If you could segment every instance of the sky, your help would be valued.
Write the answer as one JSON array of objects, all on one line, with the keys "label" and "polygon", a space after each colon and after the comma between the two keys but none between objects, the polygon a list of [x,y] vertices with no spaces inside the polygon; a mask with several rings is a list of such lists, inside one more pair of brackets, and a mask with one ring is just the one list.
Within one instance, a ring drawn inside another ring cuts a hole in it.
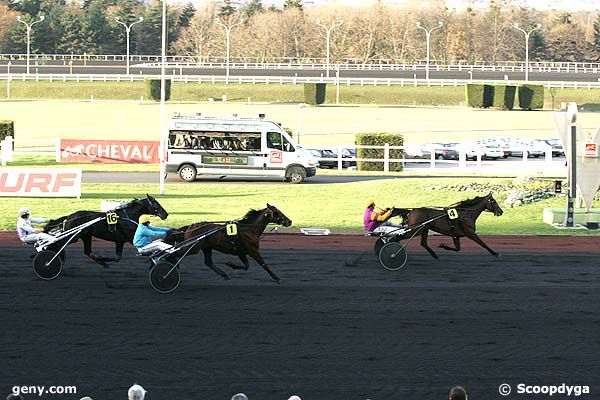
[{"label": "sky", "polygon": [[[521,0],[520,2],[529,7],[546,10],[549,9],[561,9],[573,11],[582,10],[600,10],[600,1],[594,0]],[[375,0],[304,0],[304,4],[328,4],[361,5],[367,4]],[[486,0],[445,0],[450,8],[460,8],[475,4],[484,6],[489,2]],[[284,0],[262,0],[263,5],[267,6],[272,5],[281,6]],[[207,0],[177,0],[182,3],[190,1],[196,4],[200,4]],[[392,4],[402,4],[407,0],[383,0]],[[246,0],[236,0],[244,3]]]}]

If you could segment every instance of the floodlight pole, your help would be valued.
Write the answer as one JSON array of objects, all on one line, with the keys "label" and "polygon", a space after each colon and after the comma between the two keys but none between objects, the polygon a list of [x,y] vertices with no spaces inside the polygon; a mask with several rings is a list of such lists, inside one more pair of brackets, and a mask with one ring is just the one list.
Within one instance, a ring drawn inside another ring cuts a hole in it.
[{"label": "floodlight pole", "polygon": [[226,72],[225,83],[228,84],[230,72],[230,38],[232,29],[237,26],[241,25],[244,22],[241,18],[238,22],[231,25],[226,25],[220,22],[219,18],[215,18],[215,23],[221,26],[225,29],[226,35]]},{"label": "floodlight pole", "polygon": [[426,35],[426,80],[429,80],[429,74],[430,52],[430,37],[433,30],[441,28],[444,24],[440,21],[437,26],[434,27],[430,29],[429,30],[422,26],[420,22],[416,22],[416,26],[421,29],[425,31]]},{"label": "floodlight pole", "polygon": [[533,28],[529,31],[528,32],[523,29],[519,27],[517,23],[514,23],[514,28],[524,33],[525,37],[525,81],[528,81],[529,65],[529,43],[528,45],[530,35],[532,32],[541,28],[541,26],[539,23]]},{"label": "floodlight pole", "polygon": [[166,16],[167,12],[166,0],[162,0],[163,7],[162,12],[162,33],[161,56],[161,75],[160,120],[160,139],[159,152],[160,166],[159,187],[160,195],[164,194],[166,167],[167,141],[165,135],[165,103],[166,99],[165,80],[166,49],[167,37],[167,30],[166,28],[167,20]]},{"label": "floodlight pole", "polygon": [[329,27],[321,23],[319,19],[317,19],[316,22],[317,25],[325,29],[326,33],[326,77],[329,78],[330,74],[329,72],[330,68],[330,41],[331,33],[334,28],[341,26],[344,22],[343,20],[339,20],[332,22],[331,26]]},{"label": "floodlight pole", "polygon": [[138,20],[128,25],[120,20],[119,16],[115,17],[116,22],[124,26],[126,30],[126,74],[129,75],[130,73],[130,32],[133,25],[140,23],[144,20],[144,18],[140,16]]},{"label": "floodlight pole", "polygon": [[39,19],[39,20],[29,23],[21,19],[21,16],[17,16],[17,18],[18,22],[23,23],[26,27],[26,39],[27,43],[26,56],[26,73],[29,74],[30,72],[30,46],[31,38],[30,38],[33,25],[34,25],[43,21],[44,21],[45,17],[44,15],[41,15]]}]

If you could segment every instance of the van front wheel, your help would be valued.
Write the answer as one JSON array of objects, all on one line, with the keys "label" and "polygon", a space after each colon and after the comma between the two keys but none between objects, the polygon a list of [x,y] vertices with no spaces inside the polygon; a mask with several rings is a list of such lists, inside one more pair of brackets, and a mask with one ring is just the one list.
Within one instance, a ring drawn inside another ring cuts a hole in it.
[{"label": "van front wheel", "polygon": [[304,168],[300,167],[291,167],[288,171],[286,175],[286,181],[296,184],[302,183],[304,180],[306,176],[306,172]]},{"label": "van front wheel", "polygon": [[180,168],[178,172],[180,179],[187,182],[191,182],[195,181],[197,174],[197,172],[196,167],[190,164],[185,164]]}]

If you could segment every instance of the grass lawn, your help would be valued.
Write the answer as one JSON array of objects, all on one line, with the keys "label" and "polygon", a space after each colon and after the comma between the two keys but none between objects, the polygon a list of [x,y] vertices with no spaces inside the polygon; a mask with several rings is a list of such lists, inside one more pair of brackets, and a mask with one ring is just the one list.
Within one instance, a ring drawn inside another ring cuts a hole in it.
[{"label": "grass lawn", "polygon": [[[198,184],[166,184],[166,195],[156,197],[170,213],[168,220],[156,223],[168,226],[179,226],[198,221],[218,221],[239,218],[250,208],[263,208],[267,202],[275,203],[294,223],[292,229],[296,233],[300,227],[326,227],[338,232],[361,232],[363,203],[366,198],[374,197],[381,206],[411,207],[426,206],[446,206],[466,198],[487,194],[482,192],[446,190],[432,187],[443,184],[475,183],[507,184],[512,181],[506,178],[490,179],[464,178],[429,179],[415,178],[395,179],[388,179],[350,183],[293,185],[276,183],[265,183],[261,184],[210,182]],[[5,211],[0,216],[0,230],[14,230],[17,210],[25,205],[33,210],[33,215],[54,218],[79,210],[100,210],[100,200],[130,199],[143,196],[147,193],[156,194],[159,185],[143,184],[122,185],[114,184],[84,184],[82,199],[0,198],[0,208]],[[543,207],[563,207],[567,201],[563,198],[554,198],[518,208],[504,208],[505,214],[499,218],[485,212],[478,221],[478,232],[485,234],[593,235],[598,233],[593,231],[561,231],[542,223]],[[500,190],[494,193],[501,206],[508,193]]]},{"label": "grass lawn", "polygon": [[[235,113],[245,117],[254,117],[261,113],[294,131],[295,138],[305,145],[353,144],[355,133],[372,132],[392,132],[404,134],[406,144],[418,144],[433,141],[456,141],[497,136],[508,136],[528,138],[556,137],[552,113],[548,111],[525,112],[521,111],[479,110],[464,108],[418,107],[355,105],[310,107],[299,108],[297,104],[235,103],[170,103],[166,107],[167,117],[176,112],[187,114],[201,113],[207,116],[230,116]],[[23,139],[48,138],[100,138],[107,139],[126,138],[132,140],[159,140],[159,104],[130,101],[77,101],[45,100],[0,102],[0,119],[15,120],[15,137]],[[582,126],[588,132],[594,132],[600,123],[600,113],[584,113],[579,116]]]},{"label": "grass lawn", "polygon": [[[20,81],[16,80],[11,82],[11,100],[49,99],[66,100],[123,100],[138,101],[142,98],[147,98],[144,81],[125,82],[53,81]],[[383,79],[379,85],[353,85],[341,84],[339,90],[339,104],[371,104],[445,106],[462,106],[465,102],[465,88],[449,86],[440,87],[412,86],[409,79],[406,86],[388,86]],[[179,82],[172,83],[171,100],[182,102],[202,102],[212,98],[218,101],[225,95],[229,101],[247,102],[249,98],[253,102],[284,102],[299,103],[304,101],[303,84],[278,84],[276,78],[272,84],[233,84],[212,83],[208,79],[199,84],[197,81],[185,83]],[[590,111],[596,110],[600,104],[600,89],[545,89],[545,109],[555,109],[563,102],[575,101],[579,104],[587,104]],[[332,85],[328,85],[326,104],[332,105],[336,103],[336,88]],[[7,81],[0,81],[0,93],[5,94]]]}]

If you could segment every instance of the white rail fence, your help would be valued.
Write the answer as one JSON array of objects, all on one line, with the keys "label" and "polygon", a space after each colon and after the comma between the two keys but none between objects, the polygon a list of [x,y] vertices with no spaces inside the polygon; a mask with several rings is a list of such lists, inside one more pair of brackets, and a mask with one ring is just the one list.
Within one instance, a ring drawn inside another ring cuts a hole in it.
[{"label": "white rail fence", "polygon": [[4,140],[0,141],[0,160],[2,167],[14,161],[14,156],[37,156],[54,157],[56,162],[60,162],[60,138],[50,139],[14,139],[10,136],[7,136]]},{"label": "white rail fence", "polygon": [[[457,171],[482,171],[494,173],[517,173],[526,171],[548,176],[566,175],[565,157],[554,157],[551,146],[544,147],[543,161],[533,160],[528,157],[529,148],[525,145],[513,147],[511,151],[521,154],[517,163],[514,157],[510,159],[500,158],[496,160],[485,160],[483,148],[474,149],[477,153],[475,161],[467,161],[467,151],[459,149],[457,159],[444,159],[441,155],[443,148],[433,146],[423,147],[430,155],[423,158],[418,158],[407,156],[406,149],[411,146],[393,146],[386,144],[379,146],[369,146],[357,145],[351,147],[358,149],[378,149],[383,150],[383,158],[366,158],[350,157],[345,154],[349,146],[315,145],[307,145],[307,149],[321,149],[330,150],[336,155],[335,159],[337,163],[336,169],[340,171],[344,169],[344,165],[353,162],[370,162],[383,163],[383,172],[389,172],[391,163],[401,163],[404,171],[432,170]],[[391,150],[402,150],[402,158],[393,158],[389,155]],[[331,162],[332,158],[317,157],[317,160]]]},{"label": "white rail fence", "polygon": [[[400,86],[455,87],[463,86],[470,83],[487,84],[516,84],[524,81],[473,79],[437,79],[397,78],[393,79],[387,78],[351,78],[347,77],[341,78],[332,77],[328,78],[322,77],[270,76],[212,76],[184,75],[173,72],[167,76],[174,82],[179,82],[193,84],[209,83],[214,84],[220,83],[239,84],[280,84],[327,83],[339,86],[345,85],[376,86]],[[5,74],[0,74],[0,81],[14,82],[18,81],[77,82],[132,82],[143,81],[150,78],[159,79],[160,75],[77,74]],[[581,82],[573,81],[530,81],[529,84],[542,84],[547,88],[600,89],[600,81]]]},{"label": "white rail fence", "polygon": [[[230,67],[240,69],[326,69],[326,59],[318,58],[268,58],[240,57],[231,59]],[[452,60],[444,63],[430,60],[430,69],[440,71],[482,71],[523,72],[525,68],[525,61],[498,61],[494,62],[482,61],[471,63],[464,60]],[[343,59],[331,64],[331,69],[377,71],[389,70],[393,71],[420,70],[425,69],[426,64],[424,60],[398,62],[387,59],[375,59],[366,63],[360,60],[350,59]],[[67,65],[71,62],[84,63],[126,63],[126,55],[58,54],[30,54],[30,60],[34,63],[42,64]],[[530,61],[529,64],[531,72],[585,73],[600,73],[600,62],[558,62]],[[167,63],[198,68],[225,68],[226,60],[222,57],[167,56]],[[130,55],[130,61],[134,63],[161,63],[161,55]],[[27,58],[26,54],[15,53],[13,54],[0,54],[0,61],[15,61],[24,62]]]},{"label": "white rail fence", "polygon": [[[522,154],[518,163],[513,160],[502,159],[495,161],[487,161],[482,158],[483,150],[478,150],[476,161],[467,161],[467,152],[458,150],[458,160],[441,159],[440,152],[442,148],[432,146],[424,148],[431,154],[425,158],[415,158],[408,155],[406,151],[408,146],[393,146],[386,144],[381,146],[351,146],[357,149],[376,149],[383,150],[383,156],[379,158],[367,158],[349,157],[344,154],[348,146],[344,145],[310,145],[305,147],[312,149],[327,149],[334,152],[338,170],[342,171],[344,166],[351,162],[370,162],[383,164],[383,172],[389,172],[392,163],[401,163],[404,171],[415,170],[468,171],[482,171],[492,173],[515,173],[525,171],[534,172],[548,176],[564,175],[566,171],[564,158],[553,157],[550,145],[545,150],[543,161],[533,161],[527,157],[528,150],[526,146],[517,148]],[[38,156],[53,157],[58,163],[61,157],[60,138],[52,139],[14,139],[10,136],[0,142],[0,155],[2,166],[14,161],[14,156]],[[402,158],[392,158],[390,154],[394,150],[402,150]],[[317,157],[319,161],[332,161],[332,158]]]}]

